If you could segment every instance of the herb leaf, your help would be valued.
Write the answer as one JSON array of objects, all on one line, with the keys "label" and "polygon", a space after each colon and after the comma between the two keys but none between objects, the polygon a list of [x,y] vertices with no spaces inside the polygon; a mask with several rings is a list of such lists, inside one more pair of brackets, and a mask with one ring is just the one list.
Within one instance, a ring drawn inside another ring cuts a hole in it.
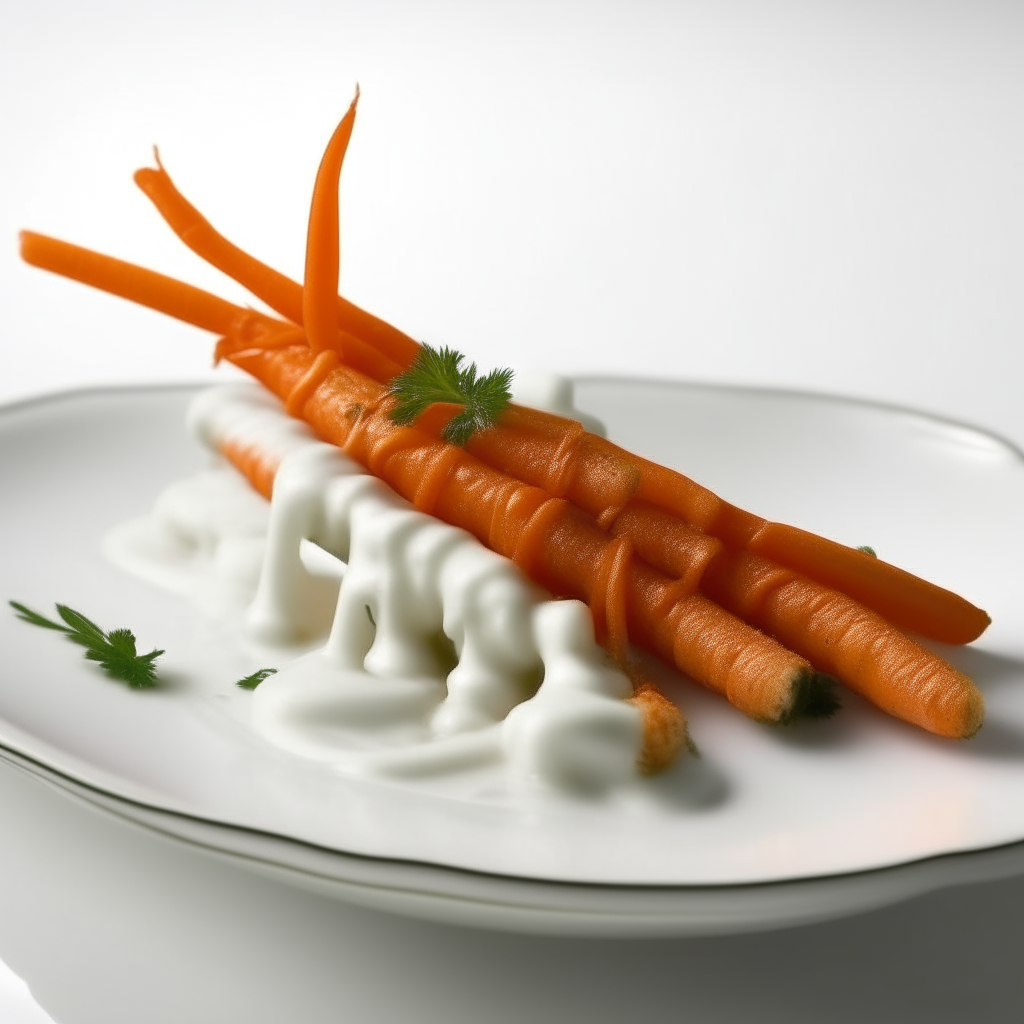
[{"label": "herb leaf", "polygon": [[275,668],[263,668],[237,681],[236,686],[249,690],[254,690],[270,675],[275,674],[278,670]]},{"label": "herb leaf", "polygon": [[483,377],[478,377],[475,362],[464,368],[464,356],[455,350],[444,347],[437,349],[424,344],[411,367],[393,379],[388,392],[398,400],[390,415],[393,421],[401,425],[410,425],[434,402],[458,403],[465,408],[447,424],[442,433],[443,439],[459,446],[465,445],[476,430],[490,427],[511,400],[510,386],[513,374],[509,368],[495,370]]},{"label": "herb leaf", "polygon": [[108,677],[127,683],[129,687],[138,689],[153,688],[157,682],[155,661],[165,651],[154,650],[144,655],[137,654],[135,636],[129,629],[121,629],[105,632],[87,617],[65,605],[55,605],[62,622],[52,621],[12,599],[9,603],[19,619],[33,625],[61,632],[72,642],[84,648],[84,658],[98,664]]}]

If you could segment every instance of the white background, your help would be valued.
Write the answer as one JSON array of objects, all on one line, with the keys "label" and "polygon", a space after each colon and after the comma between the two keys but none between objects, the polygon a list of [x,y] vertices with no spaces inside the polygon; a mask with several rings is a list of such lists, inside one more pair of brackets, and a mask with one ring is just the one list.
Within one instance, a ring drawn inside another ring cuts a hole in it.
[{"label": "white background", "polygon": [[853,0],[550,2],[204,3],[44,2],[8,6],[0,31],[0,298],[4,304],[0,400],[91,382],[195,379],[207,370],[211,340],[197,331],[18,264],[15,231],[26,226],[146,264],[242,301],[245,294],[194,258],[166,230],[130,178],[156,142],[177,183],[226,234],[293,276],[301,276],[308,198],[321,149],[359,81],[364,94],[343,183],[342,290],[419,338],[458,347],[483,364],[545,365],[560,370],[764,383],[902,402],[981,424],[1024,442],[1018,398],[1024,318],[1024,4]]}]

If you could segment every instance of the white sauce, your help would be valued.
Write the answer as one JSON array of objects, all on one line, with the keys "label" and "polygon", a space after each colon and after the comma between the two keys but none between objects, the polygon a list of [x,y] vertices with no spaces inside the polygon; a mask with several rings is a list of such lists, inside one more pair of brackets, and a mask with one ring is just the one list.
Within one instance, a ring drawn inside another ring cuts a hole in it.
[{"label": "white sauce", "polygon": [[[500,762],[517,778],[575,789],[599,790],[634,779],[643,736],[639,711],[626,702],[631,684],[595,642],[590,612],[580,601],[549,601],[510,561],[486,549],[469,534],[417,511],[337,448],[316,440],[304,424],[287,416],[277,400],[256,384],[211,389],[196,398],[187,417],[191,429],[211,450],[227,441],[280,456],[270,508],[232,467],[222,465],[169,487],[145,519],[123,525],[108,537],[107,551],[119,565],[189,596],[211,611],[241,617],[248,636],[280,651],[289,662],[252,693],[252,725],[267,740],[293,753],[354,771],[418,777]],[[561,414],[573,413],[571,387],[549,387]],[[327,634],[324,646],[296,659],[294,652]]]}]

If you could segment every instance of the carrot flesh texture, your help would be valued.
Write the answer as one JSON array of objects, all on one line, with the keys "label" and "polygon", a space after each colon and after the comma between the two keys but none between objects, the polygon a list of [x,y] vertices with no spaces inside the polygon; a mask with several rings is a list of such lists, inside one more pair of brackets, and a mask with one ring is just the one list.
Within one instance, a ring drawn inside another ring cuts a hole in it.
[{"label": "carrot flesh texture", "polygon": [[596,435],[585,433],[575,421],[514,405],[504,411],[497,424],[485,430],[475,432],[468,441],[466,448],[483,461],[513,475],[527,483],[542,487],[555,496],[564,497],[597,518],[620,509],[635,495],[641,479],[635,467],[617,451],[610,451]]},{"label": "carrot flesh texture", "polygon": [[[174,232],[192,251],[240,284],[282,316],[296,324],[302,324],[303,286],[253,257],[221,235],[177,189],[162,165],[157,168],[143,168],[136,172],[134,180]],[[378,367],[372,375],[383,383],[411,365],[419,348],[418,343],[387,323],[338,295],[338,322],[344,333],[358,340],[373,353],[361,353],[363,363]]]},{"label": "carrot flesh texture", "polygon": [[809,659],[818,669],[837,676],[849,687],[890,714],[944,737],[969,738],[980,728],[984,717],[984,699],[972,680],[906,636],[880,616],[844,594],[746,551],[726,551],[709,566],[703,581],[704,590],[713,600],[779,639],[783,644]]},{"label": "carrot flesh texture", "polygon": [[336,300],[340,266],[339,231],[339,187],[341,170],[354,125],[359,91],[333,134],[324,153],[316,176],[308,223],[302,311],[302,322],[311,346],[316,352],[331,347],[339,329],[338,313]]},{"label": "carrot flesh texture", "polygon": [[643,746],[637,766],[642,774],[653,775],[669,767],[682,747],[688,742],[685,725],[681,720],[676,706],[649,681],[634,682],[634,695],[626,700],[639,710],[643,724]]}]

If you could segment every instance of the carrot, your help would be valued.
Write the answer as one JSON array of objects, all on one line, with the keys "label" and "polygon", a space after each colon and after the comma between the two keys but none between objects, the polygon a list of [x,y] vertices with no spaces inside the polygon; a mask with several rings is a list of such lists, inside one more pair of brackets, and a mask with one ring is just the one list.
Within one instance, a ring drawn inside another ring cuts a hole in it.
[{"label": "carrot", "polygon": [[240,308],[216,296],[160,274],[99,253],[33,232],[23,231],[20,235],[20,255],[28,263],[135,302],[211,332],[236,335],[252,342],[278,329],[276,321],[254,311]]},{"label": "carrot", "polygon": [[722,541],[689,526],[676,517],[653,505],[632,499],[606,526],[611,535],[630,539],[639,555],[652,565],[684,581],[688,587],[697,588],[708,565],[724,548]]},{"label": "carrot", "polygon": [[[899,627],[947,643],[964,644],[978,638],[991,621],[986,613],[957,595],[865,553],[784,524],[773,523],[739,509],[684,476],[643,459],[585,431],[576,423],[547,413],[512,406],[494,429],[474,435],[469,447],[484,462],[568,498],[607,524],[634,496],[664,509],[703,531],[799,571],[822,584],[843,591]],[[301,323],[302,288],[229,243],[179,194],[158,160],[158,170],[142,169],[135,178],[176,233],[201,256],[236,279],[286,317]],[[394,362],[371,370],[365,356],[361,367],[378,381],[389,380],[396,366],[408,367],[419,348],[418,343],[339,298],[339,321]]]},{"label": "carrot", "polygon": [[484,462],[577,503],[608,526],[634,498],[661,509],[697,529],[735,547],[746,549],[798,571],[822,584],[844,592],[899,627],[947,643],[965,644],[977,638],[991,621],[986,613],[952,592],[928,582],[868,554],[783,524],[773,523],[737,508],[683,475],[629,453],[601,437],[585,432],[575,422],[543,412],[515,407],[507,411],[496,425],[473,436],[467,447]]},{"label": "carrot", "polygon": [[785,645],[808,658],[819,669],[836,675],[849,687],[890,714],[942,736],[965,739],[979,730],[984,716],[984,701],[973,681],[895,629],[887,621],[845,595],[749,552],[731,550],[720,553],[707,568],[703,581],[704,591],[721,605],[779,639]]},{"label": "carrot", "polygon": [[[240,284],[284,318],[296,324],[303,324],[303,299],[302,286],[246,253],[222,236],[177,189],[157,156],[157,168],[142,168],[135,173],[134,180],[178,237],[195,253]],[[384,382],[411,365],[419,348],[417,343],[397,329],[338,295],[336,300],[340,330],[349,338],[355,338],[378,351],[382,360],[374,378]]]},{"label": "carrot", "polygon": [[[303,291],[302,320],[311,347],[316,351],[332,347],[339,330],[337,295],[339,272],[339,183],[342,166],[354,125],[358,94],[358,89],[349,109],[335,130],[323,155],[315,181],[306,240],[305,274]],[[345,351],[343,347],[339,353],[344,359]]]}]

